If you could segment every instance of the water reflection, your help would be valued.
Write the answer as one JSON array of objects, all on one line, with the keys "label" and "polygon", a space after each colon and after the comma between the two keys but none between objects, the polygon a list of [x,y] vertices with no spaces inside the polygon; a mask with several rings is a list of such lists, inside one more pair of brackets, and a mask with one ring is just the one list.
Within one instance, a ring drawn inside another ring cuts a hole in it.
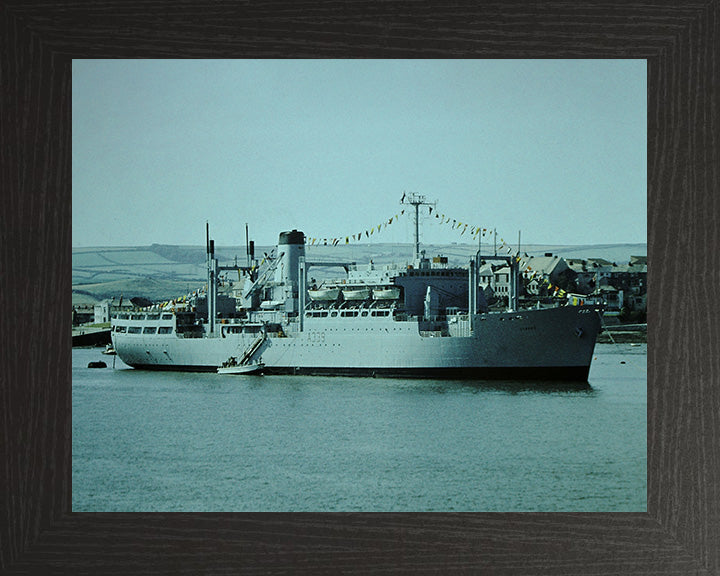
[{"label": "water reflection", "polygon": [[[515,381],[493,380],[399,380],[384,379],[389,387],[396,387],[406,391],[420,393],[424,392],[440,394],[461,392],[466,393],[500,393],[509,395],[532,394],[581,394],[592,395],[596,392],[588,382],[552,381]],[[375,379],[376,382],[381,379]]]},{"label": "water reflection", "polygon": [[87,371],[96,383],[111,384],[115,387],[132,384],[141,381],[157,390],[178,390],[178,384],[182,388],[188,387],[206,390],[227,392],[240,388],[256,390],[266,387],[275,388],[280,387],[294,393],[305,393],[318,387],[334,388],[340,386],[346,390],[351,389],[399,390],[416,394],[477,393],[497,393],[510,395],[531,394],[594,394],[595,390],[588,382],[513,380],[477,380],[461,379],[451,380],[353,377],[340,376],[240,375],[225,376],[214,374],[178,372],[157,372],[131,369],[124,366],[122,368],[101,371],[77,370],[73,378],[78,385]]}]

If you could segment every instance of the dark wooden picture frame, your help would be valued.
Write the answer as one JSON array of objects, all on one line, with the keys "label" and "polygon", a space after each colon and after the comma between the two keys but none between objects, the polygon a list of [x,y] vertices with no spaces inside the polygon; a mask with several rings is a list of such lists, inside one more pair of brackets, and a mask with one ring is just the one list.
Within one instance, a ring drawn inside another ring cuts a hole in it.
[{"label": "dark wooden picture frame", "polygon": [[[318,573],[637,574],[720,574],[720,349],[718,342],[717,264],[719,172],[720,9],[718,0],[679,2],[467,2],[255,2],[171,2],[39,3],[11,0],[0,5],[0,182],[3,193],[0,226],[0,572],[10,574],[155,574]],[[386,58],[640,58],[648,61],[648,247],[650,256],[648,370],[648,513],[414,514],[92,514],[71,512],[71,370],[70,315],[72,226],[71,81],[72,58],[141,58],[373,57]]]}]

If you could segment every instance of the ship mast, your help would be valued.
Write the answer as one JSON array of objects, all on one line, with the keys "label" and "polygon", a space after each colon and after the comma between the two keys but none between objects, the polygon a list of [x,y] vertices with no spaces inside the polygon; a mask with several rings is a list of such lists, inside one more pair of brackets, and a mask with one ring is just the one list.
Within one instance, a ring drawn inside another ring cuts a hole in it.
[{"label": "ship mast", "polygon": [[208,312],[208,327],[210,335],[214,335],[215,327],[217,296],[217,263],[214,252],[214,240],[210,239],[209,234],[209,224],[206,220],[206,240],[207,262],[207,271],[208,275],[206,297]]},{"label": "ship mast", "polygon": [[414,206],[415,211],[414,218],[415,231],[414,232],[414,257],[415,261],[419,261],[420,257],[419,242],[419,206],[424,205],[435,207],[435,203],[426,202],[426,196],[413,193],[408,194],[404,193],[400,203],[403,204],[408,204]]}]

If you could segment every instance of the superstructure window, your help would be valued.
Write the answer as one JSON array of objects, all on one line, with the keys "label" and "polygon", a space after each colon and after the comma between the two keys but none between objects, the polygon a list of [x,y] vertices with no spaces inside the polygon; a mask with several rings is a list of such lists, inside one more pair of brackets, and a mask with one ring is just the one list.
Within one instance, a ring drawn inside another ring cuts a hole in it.
[{"label": "superstructure window", "polygon": [[172,314],[170,313],[163,313],[162,315],[162,319],[165,320],[173,319],[172,318]]},{"label": "superstructure window", "polygon": [[145,327],[143,330],[143,334],[156,334],[157,330],[157,327]]},{"label": "superstructure window", "polygon": [[317,311],[309,311],[305,313],[306,317],[316,317],[314,318],[321,317],[327,317],[328,313],[327,311],[319,311],[315,310]]},{"label": "superstructure window", "polygon": [[141,333],[141,327],[133,326],[134,327],[129,327],[127,331],[130,334],[137,334]]},{"label": "superstructure window", "polygon": [[172,327],[159,327],[158,330],[158,334],[168,334],[172,333]]}]

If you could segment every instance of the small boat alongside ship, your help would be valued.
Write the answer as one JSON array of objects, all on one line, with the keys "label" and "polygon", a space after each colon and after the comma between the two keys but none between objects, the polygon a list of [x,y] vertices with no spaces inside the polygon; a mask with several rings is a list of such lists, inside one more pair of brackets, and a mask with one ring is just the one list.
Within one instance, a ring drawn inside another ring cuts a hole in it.
[{"label": "small boat alongside ship", "polygon": [[104,349],[101,353],[105,355],[116,355],[116,352],[111,342],[106,345],[105,351]]},{"label": "small boat alongside ship", "polygon": [[217,374],[243,374],[247,375],[252,374],[261,374],[264,367],[263,363],[259,361],[251,364],[239,364],[236,357],[231,357],[217,369]]},{"label": "small boat alongside ship", "polygon": [[[247,266],[221,266],[215,256],[214,243],[207,234],[207,289],[188,298],[182,306],[117,314],[112,320],[112,344],[119,357],[130,366],[141,369],[210,371],[224,373],[311,374],[432,378],[516,379],[586,381],[601,323],[600,311],[594,304],[574,305],[564,301],[551,308],[520,308],[519,303],[520,270],[516,258],[482,255],[479,250],[464,267],[450,267],[445,258],[428,259],[420,252],[417,232],[413,262],[401,267],[335,263],[345,269],[345,278],[309,285],[308,269],[333,263],[313,261],[306,256],[306,239],[302,230],[281,231],[276,249],[259,265],[250,251]],[[484,261],[502,260],[510,267],[511,287],[507,310],[491,311],[486,304],[478,273]],[[241,294],[234,296],[219,291],[221,273],[233,271],[246,275]]]}]

